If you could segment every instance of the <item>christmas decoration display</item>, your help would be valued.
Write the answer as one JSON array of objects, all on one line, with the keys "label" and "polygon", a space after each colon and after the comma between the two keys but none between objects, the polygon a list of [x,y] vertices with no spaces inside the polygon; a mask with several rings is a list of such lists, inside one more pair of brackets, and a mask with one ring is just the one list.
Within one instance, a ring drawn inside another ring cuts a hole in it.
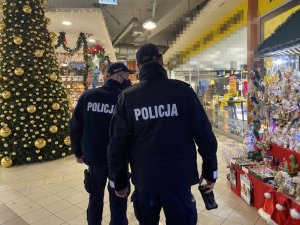
[{"label": "christmas decoration display", "polygon": [[[67,47],[66,42],[66,33],[64,32],[60,32],[57,44],[53,47],[57,48],[61,46],[63,47],[65,51],[72,55],[73,54],[83,48],[83,52],[85,63],[86,61],[85,71],[83,74],[83,84],[85,85],[85,89],[87,89],[88,88],[87,79],[89,68],[90,64],[89,66],[88,60],[89,62],[88,53],[88,48],[87,39],[85,34],[81,32],[79,35],[79,37],[76,43],[76,45],[74,49]],[[53,33],[52,35],[52,40],[53,38]]]},{"label": "christmas decoration display", "polygon": [[85,63],[85,69],[83,73],[83,84],[85,85],[85,89],[87,89],[89,85],[88,78],[88,74],[91,73],[96,74],[94,70],[97,67],[101,69],[101,70],[103,74],[106,69],[106,68],[110,63],[109,56],[105,55],[105,51],[104,47],[99,44],[91,45],[93,46],[88,46],[86,34],[82,33],[82,31],[79,35],[79,38],[77,39],[75,48],[71,49],[71,48],[67,46],[66,39],[66,33],[61,31],[57,40],[55,33],[50,33],[50,37],[52,41],[58,40],[56,45],[54,46],[55,48],[62,47],[65,51],[71,55],[72,55],[77,52],[82,48],[83,48],[83,55]]},{"label": "christmas decoration display", "polygon": [[293,182],[296,183],[296,198],[295,200],[300,203],[300,172],[299,172],[297,177],[293,177]]},{"label": "christmas decoration display", "polygon": [[0,65],[0,153],[1,166],[5,167],[32,162],[46,161],[63,157],[71,153],[70,146],[65,144],[65,139],[68,135],[68,126],[70,114],[67,95],[59,75],[59,68],[54,53],[54,49],[51,43],[56,39],[56,35],[47,31],[47,24],[51,21],[45,17],[45,13],[40,0],[28,0],[24,1],[12,0],[3,3],[3,13],[4,17],[0,19],[0,54],[1,58]]}]

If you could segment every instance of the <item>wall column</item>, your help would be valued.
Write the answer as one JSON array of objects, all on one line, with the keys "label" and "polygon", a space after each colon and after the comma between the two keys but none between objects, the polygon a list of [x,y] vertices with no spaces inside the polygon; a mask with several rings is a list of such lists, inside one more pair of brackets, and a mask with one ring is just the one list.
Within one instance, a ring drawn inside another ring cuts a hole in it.
[{"label": "wall column", "polygon": [[[247,57],[248,77],[248,82],[251,78],[251,72],[255,67],[255,59],[254,52],[258,44],[259,44],[260,28],[258,13],[258,0],[248,0],[248,14],[247,41]],[[250,113],[252,109],[249,97],[248,98],[248,105],[247,103],[248,111],[248,123],[252,121],[252,119]]]}]

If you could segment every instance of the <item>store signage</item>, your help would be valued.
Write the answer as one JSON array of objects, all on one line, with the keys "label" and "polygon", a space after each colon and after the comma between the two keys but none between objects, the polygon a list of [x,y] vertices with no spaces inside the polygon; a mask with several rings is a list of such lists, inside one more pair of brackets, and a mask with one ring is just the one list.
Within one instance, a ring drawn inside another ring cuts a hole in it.
[{"label": "store signage", "polygon": [[240,28],[247,24],[247,13],[248,5],[246,1],[238,7],[233,10],[229,13],[221,20],[216,23],[210,29],[191,44],[186,50],[182,51],[181,56],[184,62],[186,61],[194,55],[215,44],[219,42],[226,37]]},{"label": "store signage", "polygon": [[269,13],[275,9],[276,8],[284,4],[290,2],[286,0],[259,0],[258,2],[259,14],[260,16],[264,16],[265,14]]},{"label": "store signage", "polygon": [[102,4],[116,5],[118,4],[117,0],[99,0],[99,3]]}]

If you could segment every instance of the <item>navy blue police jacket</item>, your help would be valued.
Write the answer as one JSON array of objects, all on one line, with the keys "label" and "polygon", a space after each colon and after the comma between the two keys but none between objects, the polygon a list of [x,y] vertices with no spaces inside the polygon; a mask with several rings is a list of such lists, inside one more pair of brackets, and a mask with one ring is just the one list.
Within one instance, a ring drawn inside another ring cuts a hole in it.
[{"label": "navy blue police jacket", "polygon": [[70,133],[72,150],[75,154],[76,157],[84,156],[84,163],[90,166],[107,167],[107,148],[109,141],[109,128],[110,122],[118,97],[122,90],[122,85],[116,81],[111,79],[106,81],[102,87],[97,88],[85,91],[79,99],[71,119],[69,129]]},{"label": "navy blue police jacket", "polygon": [[187,188],[199,182],[199,175],[197,165],[197,153],[195,143],[197,144],[199,153],[202,157],[203,161],[202,168],[202,174],[204,178],[214,183],[217,178],[217,142],[210,123],[205,112],[194,91],[187,83],[176,80],[168,79],[165,69],[156,62],[143,66],[140,72],[140,82],[122,93],[119,98],[112,118],[110,130],[110,140],[108,148],[108,159],[109,175],[111,179],[115,181],[116,190],[123,190],[127,185],[127,163],[129,159],[132,175],[132,180],[137,190],[142,191],[163,191],[178,190]]}]

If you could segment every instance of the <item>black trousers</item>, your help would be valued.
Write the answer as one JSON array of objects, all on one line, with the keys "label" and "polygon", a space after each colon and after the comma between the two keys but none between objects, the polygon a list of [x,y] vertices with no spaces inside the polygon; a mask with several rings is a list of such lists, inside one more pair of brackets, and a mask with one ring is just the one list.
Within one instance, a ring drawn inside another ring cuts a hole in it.
[{"label": "black trousers", "polygon": [[164,213],[166,218],[166,225],[197,225],[197,215],[196,202],[191,192],[191,188],[187,188],[187,189],[179,191],[162,192],[158,193],[140,192],[137,189],[132,195],[131,200],[133,203],[135,214],[138,220],[140,225],[158,225],[159,223],[161,209],[163,208]]},{"label": "black trousers", "polygon": [[[102,221],[103,208],[104,204],[103,200],[104,198],[104,192],[107,180],[108,174],[108,169],[101,168],[89,166],[89,180],[88,182],[90,186],[89,193],[89,202],[87,210],[87,215],[88,225],[101,225]],[[108,184],[109,197],[110,205],[110,210],[111,214],[110,225],[128,225],[128,221],[126,213],[127,211],[127,198],[121,198],[116,196],[114,188],[113,188]]]}]

